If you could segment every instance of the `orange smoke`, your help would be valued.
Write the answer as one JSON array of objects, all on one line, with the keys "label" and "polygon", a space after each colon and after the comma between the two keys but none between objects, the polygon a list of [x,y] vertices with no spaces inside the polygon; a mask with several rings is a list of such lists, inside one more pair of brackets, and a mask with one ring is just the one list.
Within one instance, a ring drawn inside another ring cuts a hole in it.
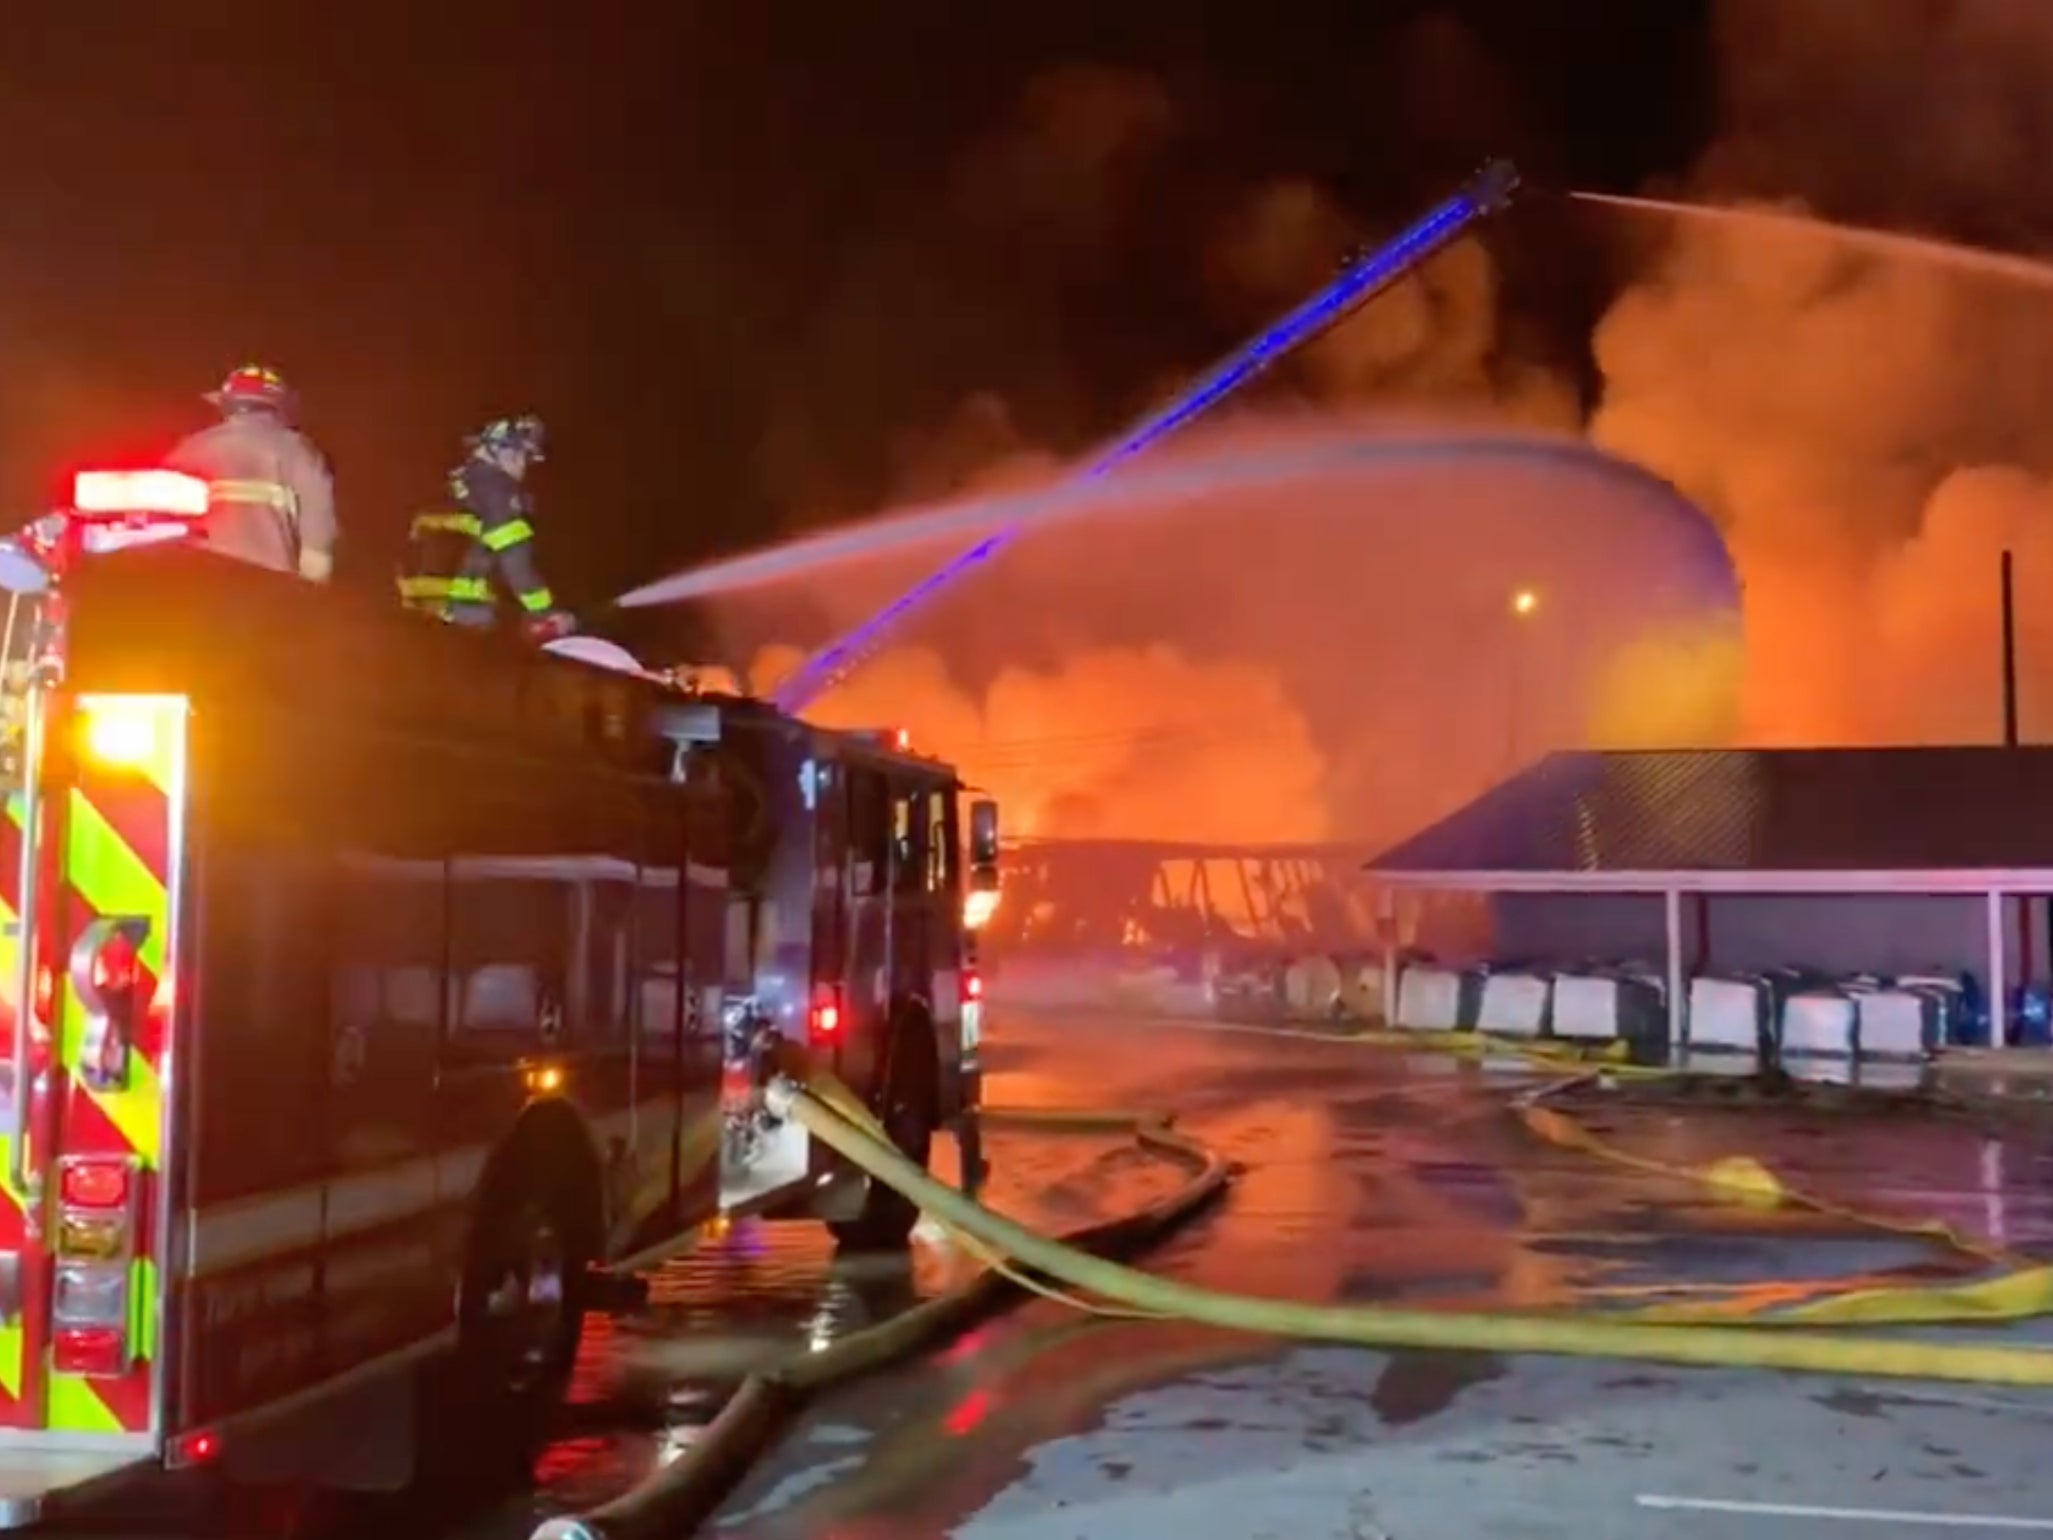
[{"label": "orange smoke", "polygon": [[[1605,391],[1590,431],[1598,442],[1670,477],[1718,516],[1746,587],[1746,737],[1767,743],[1989,742],[2000,729],[1999,561],[2004,547],[2016,551],[2022,724],[2026,737],[2053,735],[2053,651],[2053,552],[2047,549],[2048,490],[2035,472],[2053,456],[2043,362],[2053,348],[2053,283],[2023,282],[1968,254],[1896,255],[1826,228],[1772,228],[1745,215],[1617,224],[1615,231],[1661,242],[1599,327],[1594,343]],[[2053,128],[2053,9],[2036,0],[1977,0],[1976,4],[1847,6],[1840,0],[1721,0],[1715,15],[1721,130],[1691,180],[1698,197],[1723,204],[1771,200],[1882,228],[1941,231],[1994,246],[2041,250],[2053,219],[2040,148]]]},{"label": "orange smoke", "polygon": [[[2053,446],[2042,379],[2053,345],[2053,291],[1975,271],[1971,261],[1904,259],[1824,227],[1606,213],[1593,229],[1607,241],[1648,243],[1592,340],[1602,393],[1586,424],[1573,382],[1502,323],[1498,271],[1485,243],[1466,239],[1275,372],[1260,408],[1349,415],[1396,406],[1438,419],[1569,427],[1672,482],[1715,517],[1743,582],[1744,631],[1681,624],[1617,640],[1589,668],[1593,697],[1534,726],[1500,633],[1502,597],[1460,591],[1476,570],[1499,582],[1536,503],[1469,518],[1467,542],[1384,524],[1290,555],[1258,538],[1192,542],[1171,561],[1106,549],[1026,584],[980,575],[990,614],[1029,605],[1056,660],[1000,668],[972,691],[940,666],[993,628],[962,613],[864,674],[824,711],[833,720],[902,723],[1008,802],[1012,828],[1032,833],[1231,840],[1398,837],[1549,746],[1989,741],[2000,723],[1997,594],[1999,553],[2016,553],[2024,732],[2053,737]],[[2000,238],[2053,226],[2053,203],[2017,152],[2045,135],[1998,131],[2012,120],[2053,128],[2042,2],[1895,9],[1886,29],[1836,0],[1722,0],[1719,33],[1726,127],[1694,180],[1706,197],[1804,198],[1854,219]],[[1205,286],[1221,323],[1248,328],[1317,287],[1351,245],[1376,236],[1321,186],[1289,178],[1255,189],[1223,217],[1203,258]],[[1113,220],[1107,194],[1174,126],[1156,94],[1132,80],[1070,82],[1071,109],[1023,112],[1031,132],[1092,172],[1073,218],[1054,221],[1071,255]],[[970,393],[927,434],[899,440],[898,491],[926,498],[1046,475],[1053,465],[998,394]],[[1359,687],[1322,696],[1276,660],[1318,651],[1316,629],[1291,624],[1291,605],[1337,615],[1328,647]],[[1596,550],[1621,527],[1562,520],[1557,537],[1611,585],[1636,581],[1632,555]],[[1001,157],[979,167],[1010,199],[966,200],[995,223],[1016,220],[1043,182]],[[1249,577],[1237,597],[1194,602],[1183,590],[1233,562]],[[1468,629],[1423,640],[1422,616],[1467,604]],[[1530,638],[1546,646],[1576,622],[1552,599]],[[1410,487],[1371,494],[1441,508],[1463,497]],[[1438,650],[1439,669],[1408,664],[1392,636]],[[1364,574],[1357,596],[1329,597],[1347,572]]]},{"label": "orange smoke", "polygon": [[1679,221],[1645,279],[1622,295],[1599,327],[1594,344],[1606,391],[1589,431],[1598,443],[1668,477],[1717,516],[1743,581],[1746,648],[1743,736],[1765,744],[1988,742],[2000,728],[1999,561],[2005,547],[2016,551],[2025,729],[2032,731],[2031,684],[2053,678],[2053,629],[2038,617],[2053,595],[2047,488],[2015,462],[2037,459],[2048,430],[2012,369],[2019,347],[2053,347],[2053,292],[1978,272],[1970,259],[1882,257],[1827,226],[1794,231],[1737,215]]},{"label": "orange smoke", "polygon": [[[1028,498],[1033,523],[1000,560],[976,569],[907,624],[898,648],[866,664],[808,713],[834,726],[900,727],[1010,804],[1016,833],[1231,844],[1394,840],[1550,749],[1596,738],[1618,744],[1699,741],[1726,731],[1733,685],[1729,570],[1712,534],[1667,488],[1564,437],[1293,420],[1241,425],[1110,480]],[[725,623],[759,637],[847,629],[1022,505],[1016,497],[915,511],[850,534],[773,554],[783,585],[720,591]],[[765,691],[796,661],[788,649],[755,658],[750,683]]]},{"label": "orange smoke", "polygon": [[[905,728],[917,749],[951,759],[968,781],[1000,800],[1009,835],[1044,838],[1206,839],[1223,843],[1290,843],[1323,840],[1329,833],[1322,783],[1325,767],[1304,720],[1270,672],[1242,663],[1199,665],[1166,646],[1084,651],[1052,671],[1006,668],[978,700],[953,684],[936,652],[908,647],[884,655],[823,701],[813,716],[828,726]],[[751,686],[766,691],[801,658],[797,648],[769,648],[760,653],[750,671]]]}]

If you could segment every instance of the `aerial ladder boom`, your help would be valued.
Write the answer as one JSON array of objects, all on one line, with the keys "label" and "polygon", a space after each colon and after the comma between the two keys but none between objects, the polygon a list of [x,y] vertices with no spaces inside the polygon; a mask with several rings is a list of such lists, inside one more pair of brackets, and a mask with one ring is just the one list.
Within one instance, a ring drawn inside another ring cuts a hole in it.
[{"label": "aerial ladder boom", "polygon": [[[1518,173],[1509,162],[1491,162],[1462,189],[1386,243],[1351,259],[1332,283],[1205,373],[1185,391],[1094,454],[1067,481],[1096,480],[1192,421],[1438,253],[1480,219],[1505,207],[1518,186]],[[1016,519],[988,535],[870,617],[806,659],[772,694],[777,707],[792,714],[803,710],[861,666],[911,613],[974,567],[994,557],[1030,526],[1031,517]]]}]

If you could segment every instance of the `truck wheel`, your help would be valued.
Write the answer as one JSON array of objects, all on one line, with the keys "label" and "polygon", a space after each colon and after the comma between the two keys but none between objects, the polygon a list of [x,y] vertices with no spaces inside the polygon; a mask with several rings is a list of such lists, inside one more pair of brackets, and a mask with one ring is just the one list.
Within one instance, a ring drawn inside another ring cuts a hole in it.
[{"label": "truck wheel", "polygon": [[[524,1468],[545,1441],[574,1369],[587,1304],[585,1282],[591,1258],[589,1207],[580,1207],[573,1180],[537,1145],[518,1153],[491,1181],[477,1213],[459,1301],[456,1381],[468,1406],[463,1427],[485,1428],[494,1466]],[[428,1436],[448,1437],[447,1429],[433,1429]]]},{"label": "truck wheel", "polygon": [[[889,1078],[883,1105],[876,1111],[897,1152],[923,1170],[928,1167],[938,1116],[938,1067],[931,1030],[923,1021],[902,1025],[893,1043]],[[919,1215],[918,1206],[889,1185],[871,1178],[862,1212],[853,1220],[830,1223],[829,1228],[842,1250],[854,1252],[888,1252],[906,1249]]]}]

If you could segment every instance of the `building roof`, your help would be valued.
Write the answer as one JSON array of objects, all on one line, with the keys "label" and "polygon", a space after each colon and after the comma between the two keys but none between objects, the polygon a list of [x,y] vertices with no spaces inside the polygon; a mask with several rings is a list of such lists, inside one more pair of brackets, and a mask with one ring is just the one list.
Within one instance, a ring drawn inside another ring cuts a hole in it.
[{"label": "building roof", "polygon": [[1369,862],[1370,872],[1399,885],[1545,889],[1656,887],[1795,890],[2053,888],[2053,747],[1950,747],[1875,749],[1587,752],[1555,754]]}]

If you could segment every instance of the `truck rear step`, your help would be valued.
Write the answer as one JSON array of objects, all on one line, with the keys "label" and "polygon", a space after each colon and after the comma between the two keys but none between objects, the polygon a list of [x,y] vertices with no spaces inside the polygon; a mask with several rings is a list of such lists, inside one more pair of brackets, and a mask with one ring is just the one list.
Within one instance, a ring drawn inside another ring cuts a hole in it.
[{"label": "truck rear step", "polygon": [[0,1530],[19,1530],[47,1516],[55,1505],[69,1506],[101,1494],[124,1478],[138,1476],[159,1468],[159,1461],[138,1442],[122,1448],[90,1450],[64,1448],[0,1445]]}]

